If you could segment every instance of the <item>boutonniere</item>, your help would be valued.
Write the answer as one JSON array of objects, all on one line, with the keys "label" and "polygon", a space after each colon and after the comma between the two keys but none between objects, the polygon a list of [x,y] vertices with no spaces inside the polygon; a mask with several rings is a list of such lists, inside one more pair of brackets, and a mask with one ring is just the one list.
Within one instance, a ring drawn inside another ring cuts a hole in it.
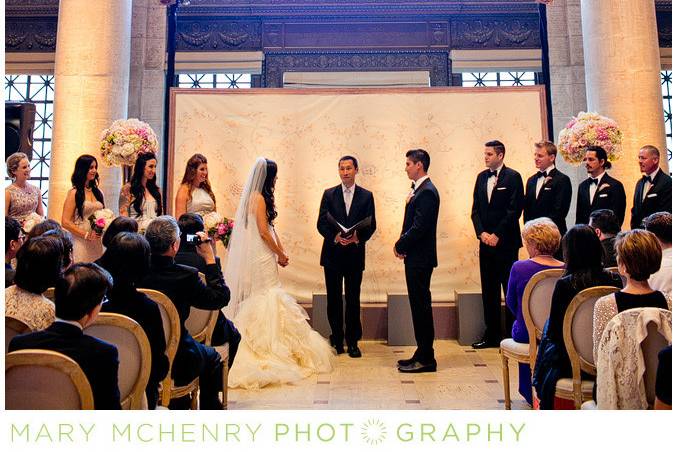
[{"label": "boutonniere", "polygon": [[599,191],[604,189],[610,186],[608,183],[605,183],[601,185],[600,184]]}]

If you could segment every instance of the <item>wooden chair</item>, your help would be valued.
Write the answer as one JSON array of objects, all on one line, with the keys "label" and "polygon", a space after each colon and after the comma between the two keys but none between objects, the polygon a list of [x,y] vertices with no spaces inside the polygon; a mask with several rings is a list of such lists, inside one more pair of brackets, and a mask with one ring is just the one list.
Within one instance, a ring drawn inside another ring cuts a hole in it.
[{"label": "wooden chair", "polygon": [[171,300],[164,293],[150,289],[139,289],[139,291],[145,294],[152,300],[157,303],[161,314],[166,343],[166,353],[169,363],[169,371],[165,379],[161,382],[160,405],[167,408],[171,399],[183,397],[189,395],[191,396],[191,409],[197,409],[197,395],[199,388],[199,378],[196,378],[185,386],[176,386],[171,377],[173,363],[179,343],[181,330],[180,319],[177,311]]},{"label": "wooden chair", "polygon": [[38,410],[94,410],[94,403],[92,391],[88,380],[84,373],[77,363],[67,356],[54,351],[31,349],[27,349],[12,352],[6,355],[5,368],[5,409]]},{"label": "wooden chair", "polygon": [[593,357],[593,310],[596,302],[599,298],[619,290],[619,288],[612,286],[596,286],[584,290],[578,293],[569,304],[564,317],[563,330],[564,343],[572,366],[572,378],[562,378],[557,381],[555,395],[561,398],[574,401],[575,409],[580,409],[584,400],[589,400],[593,398],[593,392],[594,380],[582,380],[582,371],[592,375],[596,375],[596,369]]},{"label": "wooden chair", "polygon": [[548,269],[539,272],[532,276],[525,287],[522,299],[522,311],[529,337],[529,344],[520,343],[508,338],[501,341],[499,350],[501,355],[505,402],[505,409],[510,410],[511,408],[508,360],[511,359],[524,364],[529,364],[532,372],[536,361],[538,342],[541,338],[544,325],[549,316],[552,296],[556,282],[565,271],[561,269]]},{"label": "wooden chair", "polygon": [[[218,315],[218,310],[204,310],[193,307],[191,307],[189,315],[185,323],[187,330],[195,340],[209,346],[211,345],[211,340]],[[227,406],[228,380],[228,372],[229,344],[225,344],[213,347],[221,356],[223,364],[222,379],[223,383],[222,388],[222,405],[225,410]],[[201,272],[198,273],[203,283],[206,283],[206,276]]]},{"label": "wooden chair", "polygon": [[626,277],[619,272],[619,268],[615,266],[616,267],[607,267],[606,270],[619,275],[622,280],[623,287],[624,286],[625,286],[627,282],[627,281]]},{"label": "wooden chair", "polygon": [[122,408],[134,410],[147,409],[147,402],[145,396],[145,391],[151,371],[151,355],[150,344],[142,327],[134,320],[127,316],[115,313],[100,313],[94,323],[85,329],[84,333],[110,343],[117,347],[119,359],[118,383]]},{"label": "wooden chair", "polygon": [[22,321],[16,318],[5,315],[5,354],[7,354],[10,341],[12,340],[12,338],[18,335],[26,333],[31,331],[30,327]]}]

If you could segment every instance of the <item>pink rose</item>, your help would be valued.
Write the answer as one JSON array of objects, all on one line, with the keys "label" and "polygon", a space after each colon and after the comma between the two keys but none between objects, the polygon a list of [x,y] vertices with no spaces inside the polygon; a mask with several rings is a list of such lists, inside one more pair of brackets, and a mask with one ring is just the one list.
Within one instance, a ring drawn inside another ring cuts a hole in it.
[{"label": "pink rose", "polygon": [[105,227],[106,223],[104,218],[100,218],[95,221],[95,226],[101,228]]},{"label": "pink rose", "polygon": [[217,234],[220,235],[224,235],[227,231],[227,226],[224,224],[222,223],[217,226]]}]

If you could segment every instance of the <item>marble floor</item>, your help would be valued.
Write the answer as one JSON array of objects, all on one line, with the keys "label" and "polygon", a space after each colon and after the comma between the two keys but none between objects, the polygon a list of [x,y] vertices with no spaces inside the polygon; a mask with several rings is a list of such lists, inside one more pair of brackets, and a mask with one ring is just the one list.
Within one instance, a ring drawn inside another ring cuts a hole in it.
[{"label": "marble floor", "polygon": [[[504,410],[504,402],[501,366],[498,349],[474,350],[469,346],[462,346],[453,340],[441,340],[434,343],[439,370],[435,373],[405,374],[397,372],[395,364],[398,359],[409,358],[416,347],[388,346],[385,341],[362,341],[359,345],[364,357],[355,359],[343,354],[336,357],[333,372],[312,376],[295,385],[273,386],[254,391],[235,389],[229,390],[229,410],[290,409],[472,409]],[[512,409],[531,409],[517,392],[517,364],[509,362],[510,369]]]}]

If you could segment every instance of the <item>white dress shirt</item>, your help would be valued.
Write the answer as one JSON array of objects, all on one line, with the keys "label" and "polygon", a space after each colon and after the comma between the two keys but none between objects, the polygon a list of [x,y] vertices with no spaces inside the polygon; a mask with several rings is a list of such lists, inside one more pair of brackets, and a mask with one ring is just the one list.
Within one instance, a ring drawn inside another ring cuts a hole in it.
[{"label": "white dress shirt", "polygon": [[[537,180],[535,195],[535,197],[538,197],[541,189],[546,181],[546,177],[539,177]],[[548,173],[546,174],[548,175],[554,168],[555,170],[555,165],[551,164],[544,172]]]},{"label": "white dress shirt", "polygon": [[493,175],[488,178],[487,183],[487,192],[488,202],[492,201],[491,200],[492,193],[497,183],[500,172],[503,168],[503,164],[501,164],[497,169],[497,175],[495,176]]},{"label": "white dress shirt", "polygon": [[672,248],[662,249],[662,259],[659,271],[651,275],[648,282],[652,289],[661,291],[671,293],[672,289]]},{"label": "white dress shirt", "polygon": [[586,180],[590,182],[590,179],[597,179],[597,184],[590,184],[589,186],[590,204],[592,204],[595,194],[599,187],[601,183],[601,181],[602,177],[607,173],[604,171],[597,177],[593,178],[594,177],[590,177]]},{"label": "white dress shirt", "polygon": [[352,202],[352,201],[354,194],[355,189],[355,185],[354,183],[351,187],[347,187],[342,183],[343,198],[344,198],[347,216],[348,216]]},{"label": "white dress shirt", "polygon": [[[649,181],[645,181],[643,189],[643,193],[642,198],[644,200],[651,187],[653,183]],[[649,174],[651,181],[655,181],[654,180],[659,170],[659,166],[653,173]]]}]

